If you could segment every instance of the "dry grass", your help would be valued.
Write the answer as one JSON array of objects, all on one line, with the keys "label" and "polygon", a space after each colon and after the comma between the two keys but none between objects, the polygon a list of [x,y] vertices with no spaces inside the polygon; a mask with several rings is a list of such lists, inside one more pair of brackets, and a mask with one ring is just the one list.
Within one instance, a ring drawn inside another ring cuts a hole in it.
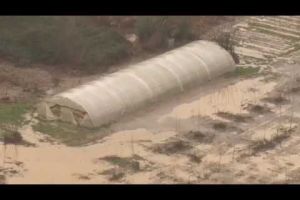
[{"label": "dry grass", "polygon": [[[52,77],[45,71],[39,69],[31,68],[17,68],[11,65],[5,64],[0,64],[0,84],[5,82],[9,83],[14,86],[21,87],[22,87],[24,91],[37,92],[45,91],[46,90],[52,87]],[[3,89],[2,93],[5,92],[5,88],[1,88]]]},{"label": "dry grass", "polygon": [[239,114],[234,114],[227,112],[219,112],[218,111],[217,116],[230,120],[232,120],[232,121],[240,123],[241,122],[247,122],[252,119],[252,117],[247,115]]},{"label": "dry grass", "polygon": [[290,137],[292,133],[295,129],[293,128],[281,128],[278,130],[278,134],[276,134],[271,138],[267,140],[267,139],[254,140],[249,146],[251,150],[251,154],[254,155],[260,152],[266,151],[274,148],[283,141]]},{"label": "dry grass", "polygon": [[199,155],[194,153],[190,153],[186,155],[188,156],[190,161],[194,163],[197,163],[198,164],[202,162],[202,158],[205,156],[201,154]]},{"label": "dry grass", "polygon": [[125,176],[125,172],[117,168],[111,168],[113,169],[104,170],[104,171],[99,173],[100,175],[104,175],[108,176],[108,180],[113,181],[118,181],[122,180]]},{"label": "dry grass", "polygon": [[271,112],[271,109],[266,105],[250,104],[246,104],[248,105],[244,108],[247,110],[254,113],[260,114],[267,113]]},{"label": "dry grass", "polygon": [[217,122],[213,124],[213,128],[216,130],[221,131],[225,131],[227,128],[228,127],[226,123],[221,122]]},{"label": "dry grass", "polygon": [[108,169],[98,173],[98,174],[107,176],[110,181],[118,181],[122,180],[125,176],[127,174],[136,173],[138,172],[151,170],[152,168],[153,163],[150,162],[146,160],[138,155],[134,154],[136,155],[134,155],[130,157],[120,157],[115,155],[103,157],[104,158],[99,158],[99,160],[103,160],[113,165],[113,168]]},{"label": "dry grass", "polygon": [[47,121],[39,120],[39,123],[33,125],[33,129],[49,136],[57,141],[65,144],[71,146],[81,146],[93,143],[98,140],[111,133],[111,131],[109,127],[103,127],[95,129],[89,129],[82,127],[77,127],[73,125],[68,123],[58,122],[51,122]]},{"label": "dry grass", "polygon": [[123,169],[127,171],[135,172],[140,170],[140,165],[139,161],[144,160],[144,159],[137,155],[135,155],[131,157],[121,157],[113,155],[114,156],[108,156],[101,158],[99,158],[99,160],[103,160],[108,162],[113,165],[118,166],[118,167]]},{"label": "dry grass", "polygon": [[275,95],[273,96],[267,97],[263,99],[264,101],[275,104],[276,105],[280,105],[288,103],[289,101],[287,98],[282,95]]},{"label": "dry grass", "polygon": [[190,143],[186,141],[179,139],[175,139],[170,141],[169,141],[162,144],[158,144],[153,147],[152,150],[153,152],[170,155],[171,154],[181,153],[186,152],[186,151],[191,149],[192,147]]},{"label": "dry grass", "polygon": [[213,140],[215,136],[215,134],[211,133],[207,132],[209,133],[204,133],[198,130],[192,130],[185,134],[184,135],[185,138],[193,142],[202,143],[211,143]]},{"label": "dry grass", "polygon": [[81,174],[77,174],[77,178],[81,180],[90,180],[90,177],[86,175]]}]

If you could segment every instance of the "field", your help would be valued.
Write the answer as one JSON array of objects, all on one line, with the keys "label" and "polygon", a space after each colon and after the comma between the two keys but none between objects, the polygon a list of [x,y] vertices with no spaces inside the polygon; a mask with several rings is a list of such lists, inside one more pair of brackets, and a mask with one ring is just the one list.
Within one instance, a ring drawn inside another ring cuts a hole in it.
[{"label": "field", "polygon": [[[158,103],[126,116],[116,123],[94,130],[73,127],[68,124],[44,121],[37,118],[33,105],[48,96],[88,81],[96,79],[99,75],[63,74],[53,77],[50,72],[44,69],[35,69],[41,74],[48,74],[51,78],[45,79],[42,87],[32,91],[22,90],[22,83],[5,81],[0,87],[16,98],[5,99],[5,94],[1,92],[0,117],[2,125],[14,123],[24,142],[19,144],[0,144],[0,182],[9,184],[20,183],[87,183],[126,183],[130,184],[137,183],[148,184],[159,183],[186,184],[225,183],[234,184],[238,183],[245,184],[249,183],[274,184],[280,183],[291,184],[300,182],[300,158],[298,153],[300,149],[299,125],[300,121],[300,51],[296,50],[279,56],[262,64],[263,56],[253,55],[260,59],[250,59],[244,46],[237,50],[243,49],[240,59],[245,62],[238,64],[236,70],[176,96],[169,97]],[[18,67],[10,67],[11,71],[26,70]],[[37,81],[33,76],[32,82]],[[31,102],[26,104],[21,102]]]}]

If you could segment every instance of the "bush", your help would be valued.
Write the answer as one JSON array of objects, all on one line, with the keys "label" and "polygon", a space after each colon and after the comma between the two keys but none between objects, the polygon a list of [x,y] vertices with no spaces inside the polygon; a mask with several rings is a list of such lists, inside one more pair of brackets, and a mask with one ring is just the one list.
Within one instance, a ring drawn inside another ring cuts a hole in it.
[{"label": "bush", "polygon": [[108,29],[100,28],[96,28],[92,29],[86,28],[82,34],[86,40],[82,49],[79,56],[79,64],[83,66],[99,65],[106,66],[113,64],[120,60],[125,58],[130,55],[129,48],[129,43],[120,35],[116,32]]},{"label": "bush", "polygon": [[174,38],[178,41],[183,41],[181,42],[189,41],[195,39],[195,36],[193,32],[192,31],[191,22],[190,18],[186,17],[181,17],[178,24],[175,28],[174,31]]},{"label": "bush", "polygon": [[169,23],[167,23],[168,21],[168,17],[141,17],[137,19],[136,26],[136,32],[145,48],[149,49],[162,48],[167,46],[168,39],[170,31]]},{"label": "bush", "polygon": [[154,16],[156,17],[142,17],[138,18],[136,23],[135,30],[136,28],[136,33],[139,37],[141,42],[146,49],[153,50],[159,48],[164,48],[168,46],[168,39],[173,37],[178,44],[184,43],[194,39],[194,36],[191,30],[192,30],[190,22],[190,18],[186,17],[166,17],[158,16],[160,17]]},{"label": "bush", "polygon": [[72,17],[36,16],[32,17],[28,16],[15,16],[13,17],[0,17],[0,55],[5,57],[20,64],[40,63],[49,64],[74,64],[77,66],[101,66],[113,64],[129,55],[130,46],[126,39],[108,27],[99,27],[92,23],[87,23],[90,17]]}]

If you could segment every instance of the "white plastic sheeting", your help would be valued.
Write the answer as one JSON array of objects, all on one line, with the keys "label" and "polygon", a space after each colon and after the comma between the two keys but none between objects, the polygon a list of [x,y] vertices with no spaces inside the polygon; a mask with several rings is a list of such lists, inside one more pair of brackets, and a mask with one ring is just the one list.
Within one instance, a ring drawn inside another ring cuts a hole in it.
[{"label": "white plastic sheeting", "polygon": [[41,109],[48,112],[40,112],[44,117],[53,119],[53,115],[58,119],[79,125],[89,127],[98,127],[105,124],[113,122],[125,114],[135,110],[147,104],[154,102],[165,95],[181,92],[190,87],[198,85],[224,73],[234,69],[235,64],[230,54],[214,42],[204,41],[196,41],[174,50],[165,53],[149,60],[130,66],[126,69],[100,78],[97,80],[56,95],[46,101],[41,105],[49,107]]}]

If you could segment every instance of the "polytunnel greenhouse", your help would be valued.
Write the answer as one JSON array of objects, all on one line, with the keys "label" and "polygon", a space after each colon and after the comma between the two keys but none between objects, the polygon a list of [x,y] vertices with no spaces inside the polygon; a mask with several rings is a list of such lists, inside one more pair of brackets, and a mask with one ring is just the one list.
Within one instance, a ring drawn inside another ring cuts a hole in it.
[{"label": "polytunnel greenhouse", "polygon": [[49,120],[59,120],[72,123],[76,125],[87,127],[96,127],[116,121],[125,114],[132,112],[143,106],[153,103],[163,97],[181,92],[193,86],[198,85],[211,79],[234,69],[235,65],[233,59],[229,53],[214,42],[200,40],[191,43],[153,58],[128,67],[128,68],[99,78],[98,80],[90,82],[73,89],[60,93],[49,98],[39,105],[38,111],[41,116]]}]

